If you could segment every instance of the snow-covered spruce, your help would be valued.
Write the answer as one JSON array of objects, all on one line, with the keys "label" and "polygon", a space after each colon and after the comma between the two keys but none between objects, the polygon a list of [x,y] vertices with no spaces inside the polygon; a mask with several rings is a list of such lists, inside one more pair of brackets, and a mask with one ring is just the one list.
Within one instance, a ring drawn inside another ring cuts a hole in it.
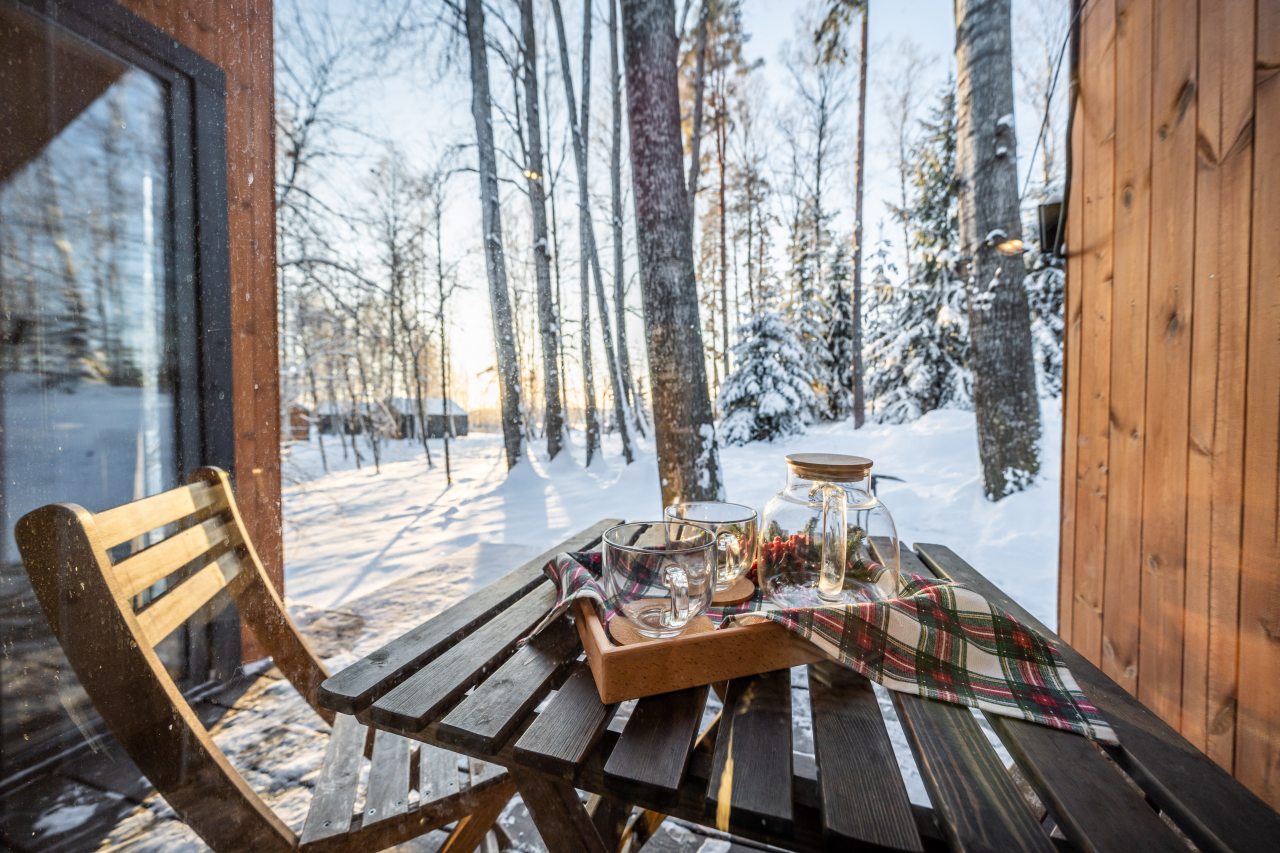
[{"label": "snow-covered spruce", "polygon": [[769,440],[802,432],[817,401],[811,386],[812,379],[805,366],[806,358],[793,331],[778,313],[764,310],[738,329],[738,342],[733,349],[735,369],[726,379],[721,389],[718,404],[722,417],[720,433],[726,445],[739,445],[758,440]]}]

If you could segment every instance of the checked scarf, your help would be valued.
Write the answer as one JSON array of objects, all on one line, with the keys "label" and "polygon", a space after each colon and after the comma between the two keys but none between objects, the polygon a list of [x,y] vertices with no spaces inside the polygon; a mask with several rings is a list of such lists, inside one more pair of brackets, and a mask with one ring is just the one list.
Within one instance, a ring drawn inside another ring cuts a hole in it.
[{"label": "checked scarf", "polygon": [[[1105,743],[1117,744],[1116,734],[1081,690],[1052,642],[975,592],[956,583],[919,575],[904,574],[902,590],[896,597],[812,608],[782,608],[760,594],[743,604],[709,608],[705,613],[719,628],[746,614],[767,617],[816,646],[826,657],[844,665],[891,690],[937,699],[1081,734]],[[601,552],[558,553],[543,569],[557,586],[557,604],[532,633],[539,633],[578,599],[594,600],[606,623],[619,615],[603,586]]]}]

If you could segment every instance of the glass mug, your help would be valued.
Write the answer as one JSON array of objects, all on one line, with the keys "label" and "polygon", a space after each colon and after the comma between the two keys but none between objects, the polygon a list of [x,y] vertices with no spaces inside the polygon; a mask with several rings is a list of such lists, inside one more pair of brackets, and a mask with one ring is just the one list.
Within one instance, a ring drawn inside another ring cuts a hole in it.
[{"label": "glass mug", "polygon": [[729,588],[750,569],[755,559],[757,544],[757,513],[750,507],[739,504],[710,501],[692,501],[672,504],[665,509],[666,520],[673,522],[689,522],[710,528],[716,539],[717,561],[715,591],[720,592]]},{"label": "glass mug", "polygon": [[716,564],[716,539],[709,528],[684,522],[635,522],[615,526],[606,531],[603,538],[603,579],[611,607],[630,622],[641,635],[652,638],[666,638],[678,635],[709,605],[713,593]]}]

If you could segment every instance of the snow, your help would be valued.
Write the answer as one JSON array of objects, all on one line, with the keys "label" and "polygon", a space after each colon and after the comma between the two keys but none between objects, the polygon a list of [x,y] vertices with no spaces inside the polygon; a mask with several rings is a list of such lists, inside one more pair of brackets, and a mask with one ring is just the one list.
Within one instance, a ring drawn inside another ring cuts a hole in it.
[{"label": "snow", "polygon": [[[357,471],[330,437],[327,446],[333,473],[322,475],[316,443],[295,445],[285,461],[284,512],[288,600],[327,610],[427,567],[440,564],[440,593],[421,602],[423,614],[446,605],[510,570],[518,554],[533,555],[604,516],[641,520],[662,518],[662,505],[652,439],[636,438],[636,462],[623,465],[614,433],[606,436],[604,458],[584,470],[580,433],[570,432],[569,451],[548,463],[541,446],[526,447],[525,461],[507,475],[500,433],[475,433],[451,442],[454,484],[446,485],[439,442],[432,443],[436,466],[430,469],[415,442],[388,442],[380,475],[369,466]],[[760,508],[784,484],[784,454],[807,451],[845,452],[868,456],[876,462],[874,472],[899,477],[903,482],[882,481],[879,494],[892,512],[903,542],[945,542],[1048,625],[1056,625],[1058,482],[1061,417],[1059,400],[1048,400],[1043,407],[1042,475],[1029,489],[993,504],[984,498],[972,412],[939,409],[907,424],[869,425],[856,432],[849,423],[812,425],[804,435],[719,449],[727,499]],[[504,547],[506,562],[498,566],[488,559],[449,560],[464,549],[477,544]]]}]

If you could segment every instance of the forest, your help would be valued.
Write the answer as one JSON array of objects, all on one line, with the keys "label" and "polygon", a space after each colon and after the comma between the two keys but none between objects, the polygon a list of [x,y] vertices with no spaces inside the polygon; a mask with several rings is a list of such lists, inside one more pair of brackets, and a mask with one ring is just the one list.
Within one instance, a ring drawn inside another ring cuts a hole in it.
[{"label": "forest", "polygon": [[[304,3],[277,9],[277,235],[283,404],[313,414],[338,413],[348,427],[317,438],[321,450],[376,467],[388,440],[419,440],[430,464],[449,465],[449,432],[437,443],[403,429],[405,413],[425,423],[428,400],[463,395],[472,378],[460,364],[485,363],[508,468],[532,451],[554,459],[578,432],[587,467],[608,448],[631,462],[638,439],[656,444],[663,498],[721,495],[718,447],[790,436],[819,421],[907,422],[939,408],[975,409],[986,496],[993,501],[1028,486],[1038,474],[1039,399],[1061,394],[1063,309],[1062,203],[1067,5],[1050,0],[957,2],[954,57],[931,55],[912,41],[877,42],[869,0],[797,0],[790,16],[795,30],[777,57],[754,54],[746,0],[409,0],[361,8],[359,29]],[[402,96],[436,132],[385,134],[361,122],[357,104],[368,92],[411,79]],[[493,342],[480,354],[482,332],[460,322],[461,306],[482,302]],[[865,208],[869,168],[892,191]],[[1015,110],[1031,116],[1036,137],[1016,141]],[[892,75],[869,75],[869,56],[893,56]],[[940,84],[925,71],[946,68]],[[879,129],[868,151],[868,123]]]}]

